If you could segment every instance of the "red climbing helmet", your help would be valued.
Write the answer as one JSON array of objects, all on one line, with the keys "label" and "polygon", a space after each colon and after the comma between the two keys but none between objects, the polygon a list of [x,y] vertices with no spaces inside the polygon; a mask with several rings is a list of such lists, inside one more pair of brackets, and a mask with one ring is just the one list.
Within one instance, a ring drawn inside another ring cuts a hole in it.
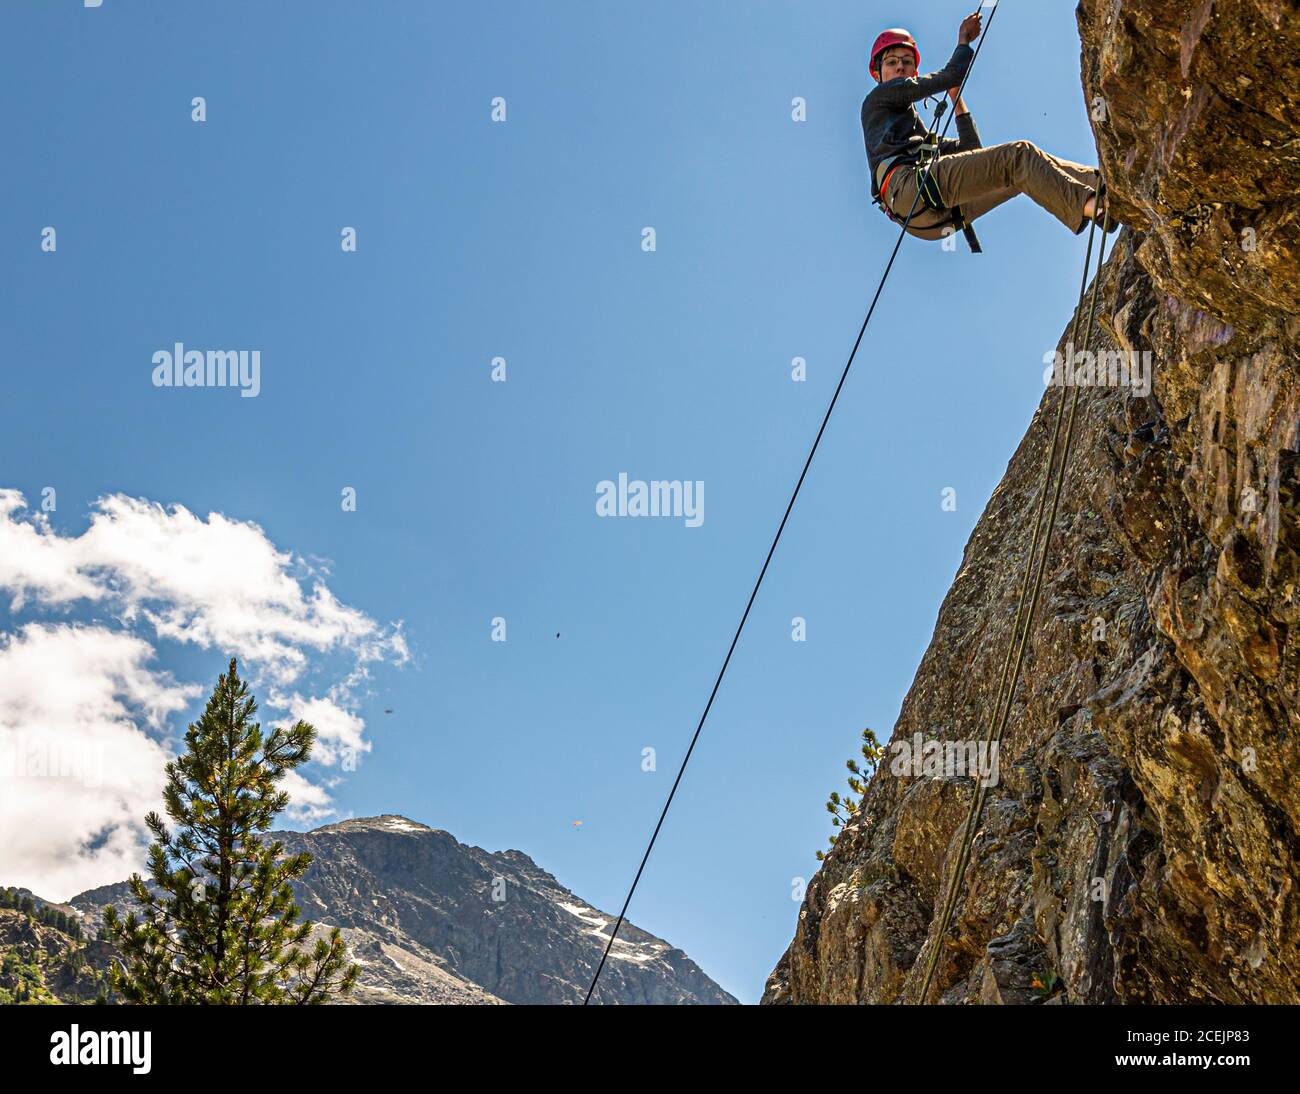
[{"label": "red climbing helmet", "polygon": [[909,31],[903,28],[892,28],[881,33],[876,40],[872,48],[868,72],[880,82],[878,71],[878,59],[881,53],[891,47],[902,45],[910,47],[915,55],[918,72],[920,67],[920,54],[916,43]]}]

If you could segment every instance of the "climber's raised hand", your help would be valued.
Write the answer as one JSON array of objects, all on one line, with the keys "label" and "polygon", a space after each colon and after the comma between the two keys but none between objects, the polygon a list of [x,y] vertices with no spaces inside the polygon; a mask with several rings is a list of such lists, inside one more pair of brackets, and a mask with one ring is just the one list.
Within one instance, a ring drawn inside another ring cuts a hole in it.
[{"label": "climber's raised hand", "polygon": [[959,44],[969,44],[980,36],[982,25],[982,14],[978,11],[964,19],[959,28]]}]

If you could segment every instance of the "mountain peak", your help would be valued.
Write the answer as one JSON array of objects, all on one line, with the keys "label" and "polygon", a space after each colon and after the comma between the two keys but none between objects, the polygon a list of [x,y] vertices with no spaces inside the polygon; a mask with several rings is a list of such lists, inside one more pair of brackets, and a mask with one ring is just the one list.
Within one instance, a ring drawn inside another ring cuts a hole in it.
[{"label": "mountain peak", "polygon": [[[395,814],[347,819],[306,832],[276,830],[268,835],[283,842],[287,855],[307,851],[313,858],[307,873],[292,885],[295,901],[318,938],[337,926],[360,973],[355,994],[347,1001],[361,1003],[581,1003],[606,947],[615,917],[580,898],[521,850],[493,852],[458,841],[452,834]],[[682,950],[625,920],[594,1000],[598,1003],[732,1004],[736,1000],[710,979]],[[130,908],[130,892],[124,884],[100,888],[73,898],[72,905],[99,924],[107,902]]]},{"label": "mountain peak", "polygon": [[385,814],[371,817],[351,818],[315,829],[314,833],[339,832],[354,832],[366,830],[376,830],[390,832],[417,833],[440,831],[398,814]]}]

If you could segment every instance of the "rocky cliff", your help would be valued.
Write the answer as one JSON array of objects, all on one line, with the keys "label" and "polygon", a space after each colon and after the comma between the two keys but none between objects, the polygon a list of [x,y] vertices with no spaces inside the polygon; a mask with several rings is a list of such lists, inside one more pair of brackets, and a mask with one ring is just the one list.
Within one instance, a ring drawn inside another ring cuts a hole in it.
[{"label": "rocky cliff", "polygon": [[[395,815],[343,821],[307,832],[276,832],[288,855],[307,850],[314,862],[293,890],[303,918],[317,923],[321,937],[330,926],[338,926],[360,971],[356,990],[348,1001],[360,1003],[581,1003],[606,943],[613,918],[588,905],[520,851],[491,852],[461,843],[448,833]],[[625,921],[592,1003],[732,1004],[736,1002],[679,949]],[[130,904],[126,882],[85,892],[68,903],[97,925],[107,904]]]},{"label": "rocky cliff", "polygon": [[[793,942],[768,981],[765,1003],[916,1002],[930,945],[941,946],[931,1001],[1095,1003],[1300,1002],[1300,788],[1300,329],[1300,126],[1300,11],[1295,0],[1087,0],[1078,7],[1084,96],[1123,231],[1100,277],[1101,350],[1150,351],[1154,389],[1092,386],[1085,391],[1046,579],[1001,754],[949,932],[939,940],[936,918],[973,790],[971,778],[894,775],[887,760],[807,893]],[[1008,643],[1057,401],[1071,389],[1051,387],[974,532],[894,731],[895,739],[952,740],[985,737]]]}]

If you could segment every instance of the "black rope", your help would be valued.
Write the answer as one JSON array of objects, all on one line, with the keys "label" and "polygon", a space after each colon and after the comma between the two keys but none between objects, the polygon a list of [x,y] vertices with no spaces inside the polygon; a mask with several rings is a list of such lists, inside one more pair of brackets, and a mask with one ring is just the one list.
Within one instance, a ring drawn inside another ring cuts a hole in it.
[{"label": "black rope", "polygon": [[[872,317],[920,199],[922,186],[917,191],[859,332],[766,557],[700,719],[674,781],[583,1002],[584,1006],[589,1004],[638,884],[688,764],[781,536]],[[958,90],[959,100],[990,29],[997,10],[995,5]],[[931,128],[932,133],[947,106],[941,97]],[[940,140],[945,136],[955,112],[945,124]],[[933,160],[924,174],[927,182],[933,169]]]}]

